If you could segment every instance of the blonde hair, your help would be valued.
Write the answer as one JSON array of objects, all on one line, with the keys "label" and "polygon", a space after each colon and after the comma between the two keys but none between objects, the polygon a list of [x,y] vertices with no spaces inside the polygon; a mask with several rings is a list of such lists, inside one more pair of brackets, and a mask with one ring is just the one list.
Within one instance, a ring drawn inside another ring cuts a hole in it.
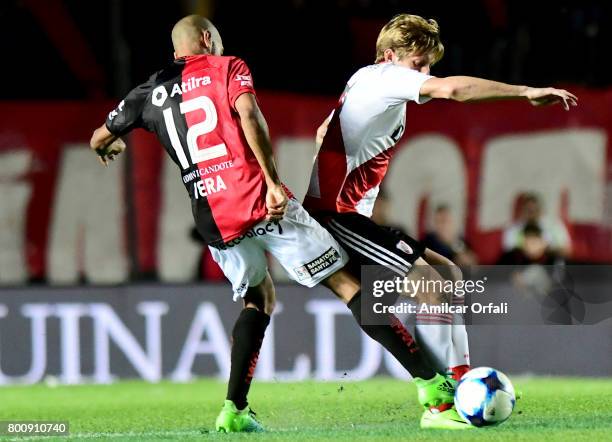
[{"label": "blonde hair", "polygon": [[378,63],[384,60],[384,53],[386,49],[390,49],[394,50],[400,59],[409,54],[420,55],[430,53],[433,55],[433,64],[439,61],[442,57],[444,53],[444,47],[440,40],[439,31],[439,27],[436,21],[432,19],[428,20],[416,15],[404,14],[399,14],[394,17],[382,28],[377,39],[376,46],[376,58],[375,62]]}]

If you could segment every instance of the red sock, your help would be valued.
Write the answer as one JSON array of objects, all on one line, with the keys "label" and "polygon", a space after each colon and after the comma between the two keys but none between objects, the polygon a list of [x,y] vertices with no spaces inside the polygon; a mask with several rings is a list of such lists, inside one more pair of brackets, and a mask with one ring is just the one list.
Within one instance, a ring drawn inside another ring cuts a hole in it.
[{"label": "red sock", "polygon": [[458,365],[460,366],[451,367],[452,377],[454,379],[458,381],[459,381],[462,376],[471,369],[469,365]]},{"label": "red sock", "polygon": [[437,410],[438,412],[442,412],[447,410],[453,407],[454,404],[452,403],[445,403],[447,404],[442,404],[438,406],[434,407],[430,407],[430,410]]}]

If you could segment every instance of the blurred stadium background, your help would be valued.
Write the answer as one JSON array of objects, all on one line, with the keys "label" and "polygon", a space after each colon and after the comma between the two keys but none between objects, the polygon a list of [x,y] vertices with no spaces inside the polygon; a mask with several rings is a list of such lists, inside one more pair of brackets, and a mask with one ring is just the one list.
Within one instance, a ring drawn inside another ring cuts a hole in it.
[{"label": "blurred stadium background", "polygon": [[[236,1],[4,0],[0,5],[0,37],[4,50],[0,102],[0,384],[37,382],[52,376],[65,383],[108,382],[118,377],[185,380],[195,376],[226,376],[229,369],[229,328],[238,310],[220,272],[193,231],[188,199],[169,159],[151,135],[138,130],[128,138],[128,152],[108,169],[101,168],[88,148],[89,136],[126,92],[173,58],[169,32],[179,17],[193,12],[211,17],[223,36],[226,53],[244,58],[251,68],[261,104],[269,123],[281,174],[298,197],[303,197],[310,172],[315,128],[328,114],[349,76],[359,67],[372,62],[378,29],[394,14],[405,11],[438,20],[447,54],[433,70],[434,75],[466,74],[537,86],[560,85],[579,95],[580,107],[572,110],[532,108],[517,102],[464,105],[441,102],[409,108],[408,127],[385,183],[384,196],[375,211],[379,221],[399,226],[463,264],[611,264],[612,256],[612,65],[606,59],[611,42],[612,5],[605,1],[540,2],[488,0],[443,3],[391,0],[269,1]],[[370,342],[361,338],[343,306],[323,289],[310,290],[288,285],[279,287],[280,306],[257,368],[262,379],[363,379],[380,373],[402,377],[400,369]],[[474,363],[498,366],[513,373],[612,375],[612,335],[609,321],[592,326],[490,327],[483,333],[472,333]],[[524,249],[524,224],[533,224],[542,248]],[[271,263],[276,281],[287,281],[280,268]]]}]

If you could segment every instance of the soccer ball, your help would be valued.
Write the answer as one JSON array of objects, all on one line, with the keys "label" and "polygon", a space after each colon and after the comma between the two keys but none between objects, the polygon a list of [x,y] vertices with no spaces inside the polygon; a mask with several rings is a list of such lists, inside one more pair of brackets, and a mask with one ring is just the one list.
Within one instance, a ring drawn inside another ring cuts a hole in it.
[{"label": "soccer ball", "polygon": [[488,367],[480,367],[471,370],[462,376],[456,388],[454,403],[457,411],[465,421],[477,427],[487,426],[500,424],[509,418],[515,405],[515,392],[513,386],[508,377],[498,370]]}]

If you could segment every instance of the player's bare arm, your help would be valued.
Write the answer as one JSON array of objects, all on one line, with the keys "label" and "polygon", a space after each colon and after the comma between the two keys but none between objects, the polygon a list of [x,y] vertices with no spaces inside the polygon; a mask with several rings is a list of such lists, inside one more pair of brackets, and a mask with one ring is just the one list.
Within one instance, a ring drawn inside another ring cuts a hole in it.
[{"label": "player's bare arm", "polygon": [[327,132],[329,124],[331,120],[331,116],[327,118],[326,118],[321,125],[317,129],[315,141],[316,141],[316,150],[318,151],[321,146],[323,142],[323,140]]},{"label": "player's bare arm", "polygon": [[285,213],[288,200],[287,196],[281,184],[276,167],[267,124],[253,94],[249,93],[245,93],[236,98],[235,107],[240,117],[241,125],[248,143],[254,153],[261,168],[264,174],[267,186],[266,205],[268,212],[267,219],[274,221],[280,220]]},{"label": "player's bare arm", "polygon": [[125,150],[126,146],[125,142],[120,138],[110,132],[104,124],[94,131],[90,141],[90,148],[95,151],[99,158],[99,160],[104,166],[108,166],[108,161],[112,161]]},{"label": "player's bare arm", "polygon": [[549,87],[545,88],[535,88],[526,86],[514,85],[468,76],[452,76],[443,78],[432,78],[424,82],[419,93],[424,97],[450,99],[462,102],[477,101],[495,99],[511,99],[526,98],[533,106],[549,105],[559,103],[567,110],[572,106],[576,106],[578,98],[566,90]]}]

